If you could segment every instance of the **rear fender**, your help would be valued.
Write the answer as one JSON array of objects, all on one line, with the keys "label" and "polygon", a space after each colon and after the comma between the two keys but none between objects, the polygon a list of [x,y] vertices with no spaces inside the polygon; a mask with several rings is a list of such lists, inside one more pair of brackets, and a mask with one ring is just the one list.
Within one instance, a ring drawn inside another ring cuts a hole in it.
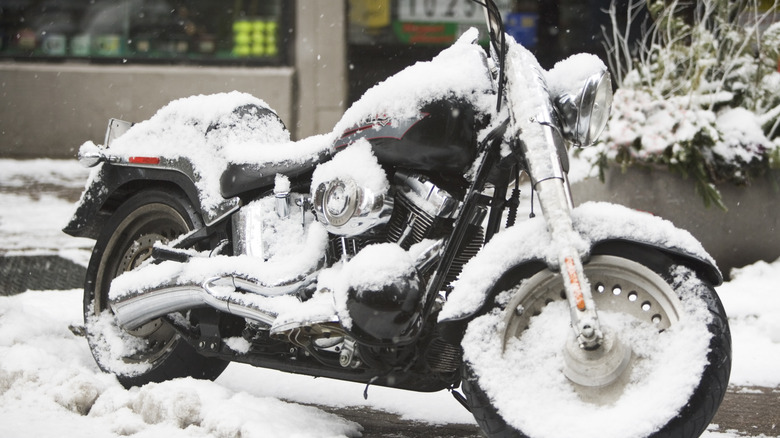
[{"label": "rear fender", "polygon": [[[585,264],[591,255],[613,254],[632,259],[632,254],[643,259],[650,257],[665,257],[676,263],[688,266],[694,270],[704,279],[714,285],[722,283],[722,276],[714,261],[695,238],[686,231],[677,228],[669,221],[621,206],[605,203],[587,203],[574,209],[572,213],[574,228],[588,244],[588,248],[580,248]],[[554,249],[543,219],[539,218],[526,221],[500,233],[475,257],[467,263],[439,315],[438,320],[445,324],[465,322],[484,311],[487,305],[491,305],[496,294],[515,285],[519,279],[526,278],[543,269],[554,268],[555,262]]]},{"label": "rear fender", "polygon": [[188,162],[182,166],[181,159],[177,162],[152,166],[143,165],[139,166],[104,162],[93,169],[85,189],[76,205],[76,211],[63,231],[72,236],[96,239],[100,231],[115,209],[132,195],[150,187],[158,188],[169,187],[182,193],[187,197],[195,209],[199,211],[206,225],[212,224],[239,205],[238,198],[226,199],[215,207],[205,208],[202,199],[202,194],[196,186],[194,173]]}]

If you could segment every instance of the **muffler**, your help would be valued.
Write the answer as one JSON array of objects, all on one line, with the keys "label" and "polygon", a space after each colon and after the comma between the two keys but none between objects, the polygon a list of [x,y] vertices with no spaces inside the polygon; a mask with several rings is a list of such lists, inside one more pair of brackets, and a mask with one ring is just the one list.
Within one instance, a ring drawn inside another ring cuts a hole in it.
[{"label": "muffler", "polygon": [[200,284],[189,284],[162,286],[154,289],[131,292],[111,301],[110,306],[120,327],[128,331],[133,330],[155,319],[168,314],[196,308],[208,307],[258,323],[272,325],[283,306],[290,304],[290,300],[299,301],[295,292],[313,282],[314,276],[308,277],[294,283],[275,286],[261,286],[243,279],[231,276],[210,277]]}]

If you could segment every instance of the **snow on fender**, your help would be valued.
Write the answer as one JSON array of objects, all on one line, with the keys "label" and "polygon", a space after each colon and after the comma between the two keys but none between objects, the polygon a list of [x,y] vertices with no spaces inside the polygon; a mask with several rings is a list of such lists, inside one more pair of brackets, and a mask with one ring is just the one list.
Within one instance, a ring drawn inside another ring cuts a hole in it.
[{"label": "snow on fender", "polygon": [[[555,265],[556,253],[551,244],[552,238],[548,232],[543,218],[534,218],[503,231],[489,242],[478,255],[467,263],[458,279],[453,284],[453,288],[438,317],[439,321],[453,321],[465,319],[473,315],[483,306],[492,288],[504,273],[512,268],[534,260],[540,260],[550,265]],[[596,243],[612,240],[623,240],[656,247],[673,252],[706,265],[719,284],[722,278],[714,260],[690,233],[676,227],[669,221],[645,212],[636,211],[620,205],[602,202],[587,202],[575,208],[571,213],[575,230],[581,234],[589,248],[579,248],[584,254]]]}]

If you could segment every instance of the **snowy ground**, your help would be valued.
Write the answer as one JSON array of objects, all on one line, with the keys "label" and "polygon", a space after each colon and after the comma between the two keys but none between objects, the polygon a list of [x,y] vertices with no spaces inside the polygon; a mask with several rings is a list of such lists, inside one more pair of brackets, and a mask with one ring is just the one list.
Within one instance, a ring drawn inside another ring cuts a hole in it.
[{"label": "snowy ground", "polygon": [[[83,436],[192,437],[323,437],[360,436],[360,425],[307,404],[340,407],[365,406],[400,414],[404,418],[433,423],[474,423],[469,414],[457,405],[448,393],[422,394],[371,387],[368,402],[362,396],[364,385],[290,375],[234,364],[214,383],[184,379],[126,391],[111,377],[98,372],[83,338],[72,335],[67,326],[81,322],[81,290],[62,291],[31,291],[11,297],[0,297],[0,437],[31,436],[79,437]],[[74,203],[64,193],[82,186],[87,172],[72,161],[35,160],[29,161],[0,160],[0,256],[54,254],[85,264],[92,241],[67,237],[59,231],[71,215]],[[733,272],[731,281],[718,288],[730,318],[734,345],[734,366],[730,383],[735,386],[760,387],[780,389],[780,260],[770,263],[761,262]],[[704,436],[712,438],[732,438],[740,435],[713,425]]]}]

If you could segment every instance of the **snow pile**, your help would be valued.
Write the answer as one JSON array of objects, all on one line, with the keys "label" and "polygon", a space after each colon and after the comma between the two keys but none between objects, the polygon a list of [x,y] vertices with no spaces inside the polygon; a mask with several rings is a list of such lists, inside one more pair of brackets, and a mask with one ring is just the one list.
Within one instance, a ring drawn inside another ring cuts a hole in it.
[{"label": "snow pile", "polygon": [[51,159],[40,159],[22,160],[0,159],[0,173],[2,177],[0,184],[6,188],[28,189],[37,188],[36,193],[49,191],[62,188],[77,189],[84,187],[84,181],[89,171],[70,161]]},{"label": "snow pile", "polygon": [[732,270],[731,281],[720,286],[718,290],[729,318],[732,335],[734,357],[730,382],[732,385],[776,387],[780,386],[780,370],[778,366],[780,355],[780,259],[771,263],[761,261],[743,268]]},{"label": "snow pile", "polygon": [[0,253],[8,256],[20,254],[26,255],[57,254],[84,266],[89,258],[85,251],[91,248],[94,242],[88,239],[74,238],[62,233],[61,229],[66,225],[74,210],[72,201],[65,199],[79,194],[90,171],[72,161],[44,159],[28,160],[0,159],[0,207],[0,241],[2,245]]},{"label": "snow pile", "polygon": [[[699,298],[695,283],[683,289],[681,299],[685,312],[678,323],[661,333],[653,326],[639,321],[625,314],[603,311],[599,314],[602,325],[620,334],[621,341],[632,349],[638,360],[630,372],[630,382],[616,401],[603,405],[592,404],[582,400],[563,373],[563,346],[572,335],[568,305],[562,300],[547,305],[539,316],[532,319],[529,327],[520,338],[511,338],[502,352],[503,313],[499,311],[480,317],[470,324],[463,342],[464,357],[478,376],[478,383],[490,397],[498,411],[509,424],[531,436],[540,438],[567,437],[621,438],[647,436],[664,425],[679,412],[695,389],[706,364],[710,336],[706,325],[710,317],[706,304]],[[688,273],[678,272],[681,279]]]},{"label": "snow pile", "polygon": [[339,264],[320,273],[318,281],[318,287],[333,290],[333,297],[340,322],[346,329],[352,329],[353,321],[347,306],[350,290],[359,295],[369,294],[373,291],[382,291],[384,286],[403,282],[407,284],[417,278],[414,264],[410,254],[398,245],[389,243],[368,245],[353,258],[344,264]]},{"label": "snow pile", "polygon": [[[253,159],[261,161],[273,161],[277,150],[290,142],[289,133],[274,114],[262,113],[270,108],[265,102],[248,94],[235,92],[207,95],[200,95],[174,100],[159,110],[150,119],[135,124],[124,134],[112,142],[108,153],[127,159],[134,156],[162,157],[168,160],[184,159],[191,164],[203,207],[207,209],[216,208],[222,201],[219,189],[219,179],[231,156],[233,162],[251,152]],[[288,147],[284,149],[288,160],[303,160],[315,155],[328,146],[319,144],[315,151],[307,144],[296,148]],[[94,144],[88,142],[81,146],[83,150],[95,148]],[[262,152],[267,152],[270,156],[264,157]]]},{"label": "snow pile", "polygon": [[595,74],[605,72],[607,68],[601,59],[594,55],[586,53],[576,54],[556,63],[545,75],[548,84],[548,88],[551,96],[557,96],[566,93],[576,96],[582,88],[586,81]]},{"label": "snow pile", "polygon": [[319,165],[313,174],[311,186],[313,191],[321,184],[338,179],[345,181],[351,179],[360,187],[367,189],[376,195],[385,195],[390,187],[386,175],[372,151],[370,143],[364,139],[360,139],[348,148],[344,149],[330,161]]},{"label": "snow pile", "polygon": [[70,436],[206,437],[210,436],[275,437],[360,437],[361,426],[315,408],[286,403],[274,398],[260,397],[238,390],[232,390],[211,382],[182,379],[126,390],[111,376],[98,371],[83,339],[70,334],[67,325],[79,323],[81,290],[60,292],[30,292],[12,297],[0,297],[0,397],[0,433],[4,436]]}]

